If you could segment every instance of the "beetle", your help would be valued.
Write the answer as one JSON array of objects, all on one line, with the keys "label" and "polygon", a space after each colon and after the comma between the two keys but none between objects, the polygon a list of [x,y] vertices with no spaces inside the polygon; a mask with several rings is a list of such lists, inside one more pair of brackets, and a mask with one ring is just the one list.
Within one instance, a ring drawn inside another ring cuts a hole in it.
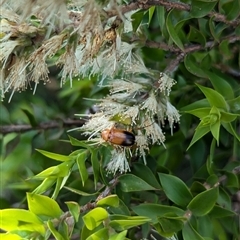
[{"label": "beetle", "polygon": [[109,143],[121,146],[128,147],[133,146],[135,143],[135,135],[131,132],[122,129],[118,129],[113,127],[113,128],[103,130],[101,133],[101,135],[102,139]]}]

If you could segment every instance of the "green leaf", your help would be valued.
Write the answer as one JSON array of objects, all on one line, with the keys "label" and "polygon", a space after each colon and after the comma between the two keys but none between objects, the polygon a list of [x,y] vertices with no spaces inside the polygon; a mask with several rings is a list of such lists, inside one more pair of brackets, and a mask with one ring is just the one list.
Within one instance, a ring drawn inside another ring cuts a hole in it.
[{"label": "green leaf", "polygon": [[83,218],[82,218],[86,226],[89,230],[92,230],[101,224],[104,220],[108,218],[108,212],[103,208],[98,207],[90,211],[85,215],[84,214]]},{"label": "green leaf", "polygon": [[99,179],[100,167],[99,161],[98,154],[96,150],[91,150],[91,162],[93,170],[94,180],[95,189],[97,189],[98,179]]},{"label": "green leaf", "polygon": [[196,142],[209,132],[210,132],[210,127],[208,126],[202,126],[199,124],[195,131],[194,135],[187,149],[187,150]]},{"label": "green leaf", "polygon": [[228,109],[228,107],[227,103],[221,94],[220,94],[216,91],[210,88],[209,88],[196,84],[203,93],[207,99],[210,105],[227,111]]},{"label": "green leaf", "polygon": [[36,127],[38,124],[33,113],[32,113],[27,109],[22,109],[23,113],[24,112],[28,119],[32,127]]},{"label": "green leaf", "polygon": [[0,210],[1,221],[0,222],[0,229],[4,230],[5,231],[13,231],[17,229],[21,231],[39,232],[41,235],[45,234],[45,229],[43,224],[37,216],[33,213],[27,210],[21,209],[2,209],[4,210]]},{"label": "green leaf", "polygon": [[209,190],[207,190],[195,196],[192,200],[187,207],[195,216],[203,216],[207,214],[211,211],[215,204],[217,200],[218,196],[218,188],[213,188]]},{"label": "green leaf", "polygon": [[72,157],[64,155],[54,153],[45,151],[43,150],[37,149],[35,149],[43,155],[51,159],[64,162],[64,161],[68,161],[73,159]]},{"label": "green leaf", "polygon": [[148,25],[149,27],[154,13],[155,11],[155,6],[153,6],[148,9],[149,18],[148,23]]},{"label": "green leaf", "polygon": [[103,228],[99,230],[90,235],[86,240],[100,240],[109,239],[108,228]]},{"label": "green leaf", "polygon": [[216,140],[218,145],[219,145],[220,126],[220,113],[218,109],[219,108],[217,108],[213,106],[210,112],[210,129],[213,136]]},{"label": "green leaf", "polygon": [[179,208],[172,206],[163,205],[157,204],[140,204],[140,205],[132,207],[132,210],[138,215],[145,216],[151,219],[153,223],[157,223],[159,217],[163,217],[166,214],[172,213],[178,216],[183,216],[185,212],[185,211]]},{"label": "green leaf", "polygon": [[221,112],[221,122],[229,123],[234,121],[236,118],[240,116],[240,114],[234,114],[222,111]]},{"label": "green leaf", "polygon": [[117,231],[121,231],[126,230],[130,228],[144,224],[151,221],[152,220],[146,217],[138,216],[133,216],[115,215],[111,215],[109,225]]},{"label": "green leaf", "polygon": [[38,174],[32,177],[32,179],[43,179],[47,177],[51,177],[54,178],[63,177],[67,176],[69,172],[71,167],[72,167],[73,162],[64,162],[56,166],[50,167],[44,170]]},{"label": "green leaf", "polygon": [[187,37],[189,38],[187,39],[191,42],[194,42],[199,43],[203,46],[205,46],[206,42],[206,39],[204,35],[196,28],[192,26],[190,26],[190,30]]},{"label": "green leaf", "polygon": [[139,163],[134,163],[133,168],[133,169],[132,173],[136,176],[140,178],[146,182],[150,185],[156,188],[157,189],[161,189],[161,187],[159,183],[153,173],[145,164]]},{"label": "green leaf", "polygon": [[133,14],[132,15],[131,17],[133,21],[132,22],[133,31],[136,32],[138,28],[142,21],[144,15],[144,11],[141,10]]},{"label": "green leaf", "polygon": [[54,218],[59,218],[63,212],[62,211],[56,201],[46,196],[41,195],[32,193],[27,193],[27,198],[29,210],[33,213],[37,215],[42,215]]},{"label": "green leaf", "polygon": [[220,206],[216,205],[217,206],[213,206],[215,207],[210,211],[209,216],[213,218],[222,218],[231,216],[235,216],[236,214],[235,212],[231,211]]},{"label": "green leaf", "polygon": [[173,214],[166,214],[166,215],[160,218],[158,218],[159,224],[158,232],[159,230],[161,231],[160,234],[164,236],[170,236],[179,231],[183,228],[184,223],[186,220],[187,219],[183,217],[173,216],[167,216]]},{"label": "green leaf", "polygon": [[163,31],[165,24],[165,8],[162,6],[156,6],[157,14],[157,16],[161,32],[163,32]]},{"label": "green leaf", "polygon": [[208,101],[206,100],[208,99],[202,99],[198,101],[196,101],[188,105],[183,107],[182,109],[181,107],[181,111],[190,111],[200,108],[209,108],[209,112],[210,110],[210,106]]},{"label": "green leaf", "polygon": [[56,178],[45,178],[39,186],[35,188],[33,192],[32,190],[32,193],[41,194],[48,190],[49,188],[53,186],[56,181]]},{"label": "green leaf", "polygon": [[173,16],[172,16],[175,10],[173,9],[172,9],[167,16],[166,21],[166,26],[169,34],[174,43],[183,51],[184,51],[184,47],[182,42],[180,38],[179,37],[178,33],[176,31],[174,26],[172,22],[173,22],[172,19]]},{"label": "green leaf", "polygon": [[79,217],[80,213],[80,207],[78,203],[71,201],[67,202],[64,203],[67,205],[67,206],[71,214],[74,218],[74,221],[77,222],[78,222]]},{"label": "green leaf", "polygon": [[187,222],[184,226],[183,230],[182,231],[183,239],[186,240],[205,240],[192,226],[190,223],[191,222]]},{"label": "green leaf", "polygon": [[87,193],[77,189],[65,186],[64,187],[64,188],[72,192],[81,196],[94,196],[100,193],[97,192],[93,193]]},{"label": "green leaf", "polygon": [[68,175],[67,175],[63,177],[59,177],[57,178],[55,188],[51,198],[56,199],[61,189],[63,188],[71,173],[71,171],[69,171]]},{"label": "green leaf", "polygon": [[235,137],[236,137],[236,138],[240,143],[240,137],[236,131],[233,127],[231,123],[222,123],[222,126],[231,134]]},{"label": "green leaf", "polygon": [[228,101],[227,102],[230,107],[230,110],[233,112],[240,112],[240,96],[237,97]]},{"label": "green leaf", "polygon": [[85,161],[87,160],[87,152],[85,151],[77,155],[77,159],[76,160],[78,167],[81,179],[83,185],[83,187],[85,183],[88,178],[88,173],[87,169],[85,165]]},{"label": "green leaf", "polygon": [[238,17],[239,17],[240,9],[240,2],[238,0],[234,0],[232,1],[231,2],[231,8],[227,13],[227,20],[231,21],[232,20],[233,20]]},{"label": "green leaf", "polygon": [[188,188],[182,180],[174,176],[166,174],[160,173],[158,174],[162,185],[162,187],[165,193],[170,200],[176,204],[182,207],[186,207],[192,199],[192,195]]},{"label": "green leaf", "polygon": [[219,43],[220,41],[219,36],[220,38],[219,34],[217,34],[216,30],[217,28],[215,24],[215,18],[214,16],[210,18],[209,21],[209,27],[211,34],[215,41]]},{"label": "green leaf", "polygon": [[187,111],[185,111],[185,112],[193,115],[201,119],[209,115],[211,108],[207,107],[208,108],[199,108]]},{"label": "green leaf", "polygon": [[119,177],[119,181],[121,186],[122,191],[127,192],[141,191],[152,190],[156,190],[155,188],[151,186],[140,178],[135,176],[135,175],[130,174],[126,174]]},{"label": "green leaf", "polygon": [[120,240],[127,239],[125,238],[127,234],[127,230],[126,230],[124,231],[123,231],[119,233],[113,235],[108,239],[111,240]]},{"label": "green leaf", "polygon": [[205,70],[204,72],[200,67],[199,69],[199,65],[196,61],[195,56],[194,58],[193,54],[187,54],[184,59],[184,63],[187,70],[194,75],[195,75],[199,77],[205,78],[206,76]]},{"label": "green leaf", "polygon": [[22,240],[24,239],[20,236],[16,234],[12,233],[8,233],[10,232],[6,233],[0,233],[0,239],[3,240]]},{"label": "green leaf", "polygon": [[49,220],[47,223],[47,225],[49,229],[53,235],[56,240],[68,240],[64,238],[55,228],[53,222]]},{"label": "green leaf", "polygon": [[220,94],[226,98],[224,99],[233,99],[234,97],[234,92],[231,86],[227,81],[216,74],[208,71],[205,71],[205,72],[212,84],[215,90]]},{"label": "green leaf", "polygon": [[118,207],[119,205],[119,199],[117,195],[110,195],[106,197],[101,199],[97,202],[97,206],[107,206]]},{"label": "green leaf", "polygon": [[209,0],[211,1],[205,0],[201,0],[203,1],[197,0],[195,0],[191,2],[191,6],[190,15],[194,18],[201,18],[207,15],[213,9],[217,2],[216,0]]}]

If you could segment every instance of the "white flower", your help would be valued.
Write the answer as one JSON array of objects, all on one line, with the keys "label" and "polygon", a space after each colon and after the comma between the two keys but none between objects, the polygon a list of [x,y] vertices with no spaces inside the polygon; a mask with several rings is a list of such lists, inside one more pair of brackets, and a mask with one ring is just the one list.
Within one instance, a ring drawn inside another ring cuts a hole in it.
[{"label": "white flower", "polygon": [[37,85],[41,79],[42,80],[45,82],[49,81],[48,73],[49,73],[48,67],[45,61],[44,55],[45,57],[45,51],[44,51],[41,49],[37,49],[30,57],[28,61],[29,65],[29,68],[31,72],[31,75],[30,79],[36,83]]},{"label": "white flower", "polygon": [[113,99],[112,99],[108,97],[108,98],[103,99],[102,103],[99,104],[99,106],[101,111],[104,112],[104,115],[109,117],[113,117],[113,116],[117,115],[125,110],[126,106],[123,104],[113,101]]},{"label": "white flower", "polygon": [[133,124],[136,124],[136,121],[135,120],[137,119],[139,112],[139,106],[135,105],[136,106],[128,107],[127,110],[123,112],[123,119],[125,119],[129,117],[131,118]]},{"label": "white flower", "polygon": [[9,58],[10,54],[12,54],[12,53],[16,46],[20,45],[20,41],[16,40],[12,41],[13,40],[7,40],[9,41],[1,42],[0,45],[0,62],[3,62],[3,68]]},{"label": "white flower", "polygon": [[111,151],[112,156],[111,161],[108,163],[107,168],[107,172],[112,173],[115,175],[118,170],[120,173],[124,173],[128,171],[130,171],[130,169],[128,161],[126,157],[126,149],[124,148],[118,148],[120,149],[115,149]]},{"label": "white flower", "polygon": [[142,106],[141,107],[142,111],[143,109],[147,109],[145,110],[149,113],[150,112],[152,112],[152,114],[153,114],[157,113],[158,105],[158,103],[155,96],[153,92],[151,92],[148,98],[144,101]]},{"label": "white flower", "polygon": [[127,92],[129,95],[133,93],[138,91],[144,87],[141,84],[135,83],[134,82],[120,79],[115,79],[117,80],[113,80],[109,86],[111,87],[110,93],[113,94],[115,94],[121,92]]},{"label": "white flower", "polygon": [[74,50],[72,47],[66,49],[65,53],[62,54],[59,59],[57,63],[57,65],[62,65],[61,76],[61,87],[65,82],[67,77],[69,77],[70,81],[70,87],[72,87],[72,78],[78,74],[78,70],[79,64],[78,66],[78,61],[75,54]]},{"label": "white flower", "polygon": [[168,101],[167,102],[167,106],[166,113],[169,123],[171,130],[171,135],[173,135],[173,126],[174,122],[179,123],[180,121],[180,115],[177,109]]},{"label": "white flower", "polygon": [[[95,136],[96,134],[100,135],[101,132],[106,129],[110,129],[114,127],[115,122],[111,121],[108,120],[110,119],[103,114],[101,113],[97,113],[93,115],[92,114],[91,118],[86,124],[79,128],[77,129],[84,131],[84,135],[90,135],[88,139],[88,140]],[[74,130],[76,130],[75,128]]]},{"label": "white flower", "polygon": [[176,84],[176,81],[164,73],[160,73],[160,77],[158,81],[159,85],[159,87],[158,87],[161,93],[162,91],[165,95],[169,96],[172,86]]},{"label": "white flower", "polygon": [[145,166],[146,164],[146,156],[145,151],[148,151],[149,150],[148,143],[149,145],[147,137],[143,135],[141,131],[138,131],[138,135],[136,137],[136,141],[135,139],[137,147],[137,153],[138,151],[141,157],[142,155],[144,162]]},{"label": "white flower", "polygon": [[161,128],[158,124],[154,122],[154,123],[150,125],[145,127],[145,129],[146,133],[145,133],[148,138],[151,139],[152,144],[157,143],[161,143],[165,147],[164,143],[165,139],[165,135],[163,133]]}]

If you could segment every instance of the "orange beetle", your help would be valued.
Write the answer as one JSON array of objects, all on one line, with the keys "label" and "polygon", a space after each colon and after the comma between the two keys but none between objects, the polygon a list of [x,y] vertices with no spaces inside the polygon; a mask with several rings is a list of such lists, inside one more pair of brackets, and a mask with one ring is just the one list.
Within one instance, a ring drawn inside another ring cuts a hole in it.
[{"label": "orange beetle", "polygon": [[133,146],[135,142],[135,138],[134,134],[128,131],[122,129],[112,128],[110,129],[106,129],[102,131],[101,136],[104,140],[110,143],[121,146]]}]

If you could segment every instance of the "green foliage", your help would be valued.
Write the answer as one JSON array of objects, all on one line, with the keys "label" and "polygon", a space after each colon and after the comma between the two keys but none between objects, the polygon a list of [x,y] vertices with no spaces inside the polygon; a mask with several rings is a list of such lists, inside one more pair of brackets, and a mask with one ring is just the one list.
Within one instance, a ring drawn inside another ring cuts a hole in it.
[{"label": "green foliage", "polygon": [[[98,82],[102,79],[100,73],[93,76],[89,73],[89,79],[79,76],[75,77],[69,76],[65,85],[60,89],[56,63],[62,53],[66,53],[70,45],[80,44],[80,40],[73,33],[70,38],[68,31],[61,52],[56,52],[53,57],[48,59],[51,72],[51,84],[44,86],[40,84],[34,96],[27,91],[20,94],[5,93],[5,98],[13,98],[9,104],[5,100],[0,103],[0,130],[1,170],[0,219],[0,240],[15,240],[26,239],[39,240],[56,239],[61,240],[80,239],[85,240],[108,239],[112,240],[133,239],[169,239],[190,240],[217,239],[226,240],[239,238],[239,212],[240,166],[240,84],[239,80],[240,72],[240,5],[238,0],[228,1],[206,1],[193,0],[180,2],[156,1],[154,6],[151,1],[125,3],[123,13],[134,10],[130,20],[118,14],[120,21],[132,22],[133,29],[129,32],[122,34],[123,22],[113,28],[121,38],[136,45],[147,67],[154,70],[150,75],[155,77],[155,71],[163,71],[173,77],[177,83],[167,97],[181,112],[181,122],[173,126],[173,136],[169,125],[172,118],[166,118],[165,122],[161,119],[157,122],[163,129],[166,140],[163,145],[152,144],[144,156],[133,147],[124,150],[129,158],[130,172],[112,174],[107,167],[112,158],[111,152],[122,148],[107,142],[92,142],[80,131],[67,131],[80,126],[89,119],[81,118],[69,125],[68,119],[73,119],[74,114],[83,114],[87,112],[95,112],[94,102],[88,99],[105,99],[112,79],[106,77],[104,84]],[[132,120],[117,112],[110,120],[128,131],[136,133],[147,127],[144,123],[131,130]],[[47,34],[54,34],[58,31],[45,28],[40,31],[48,30]],[[147,75],[144,73],[137,77],[143,82]],[[157,78],[151,87],[156,87],[160,84]],[[31,42],[42,38],[40,34],[34,37]],[[125,69],[118,72],[120,77],[124,76]],[[21,52],[17,47],[13,52],[17,55]],[[106,40],[105,45],[110,47],[111,41]],[[153,110],[149,108],[144,115],[148,115]],[[111,14],[104,11],[102,18]],[[140,100],[146,101],[148,93]],[[40,24],[36,21],[31,20],[36,26]],[[14,57],[5,62],[14,62]],[[137,69],[138,65],[132,65],[132,69]],[[119,5],[116,12],[122,11]],[[0,37],[5,36],[1,29]],[[132,96],[133,105],[137,104]],[[133,156],[128,152],[133,149]],[[140,90],[136,95],[142,95]]]}]

